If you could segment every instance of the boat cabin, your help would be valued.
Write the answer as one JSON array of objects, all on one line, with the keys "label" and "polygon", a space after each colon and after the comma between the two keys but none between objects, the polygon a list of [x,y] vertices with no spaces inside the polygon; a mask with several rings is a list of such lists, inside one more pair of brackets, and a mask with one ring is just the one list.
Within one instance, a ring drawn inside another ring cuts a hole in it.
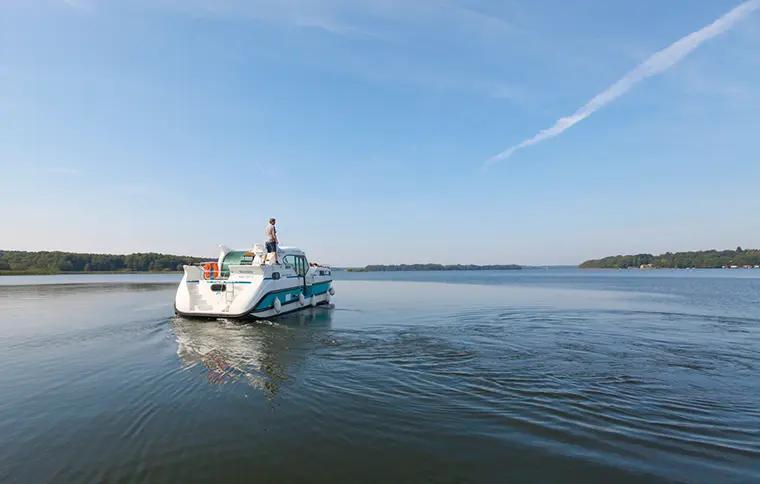
[{"label": "boat cabin", "polygon": [[268,258],[264,244],[256,244],[252,250],[243,251],[235,250],[222,246],[219,259],[215,262],[207,262],[199,264],[204,267],[204,275],[206,279],[226,279],[230,277],[232,266],[253,266],[261,268],[282,269],[294,271],[296,276],[303,277],[313,268],[316,276],[331,276],[331,268],[309,262],[304,251],[300,248],[289,246],[278,246],[278,261],[280,265],[275,265],[273,256]]}]

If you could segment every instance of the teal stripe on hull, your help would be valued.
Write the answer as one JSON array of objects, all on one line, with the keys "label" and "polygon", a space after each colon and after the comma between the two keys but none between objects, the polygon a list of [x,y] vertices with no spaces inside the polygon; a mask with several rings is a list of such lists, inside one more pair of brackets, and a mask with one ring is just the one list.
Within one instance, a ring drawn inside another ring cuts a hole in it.
[{"label": "teal stripe on hull", "polygon": [[[261,311],[271,309],[274,305],[275,299],[279,299],[282,305],[298,300],[299,296],[302,292],[302,288],[298,288],[288,289],[283,291],[267,295],[254,307],[254,311]],[[329,291],[331,281],[327,282],[318,283],[311,286],[307,286],[304,295],[307,299],[313,295],[320,295]],[[290,298],[286,300],[289,294]]]},{"label": "teal stripe on hull", "polygon": [[[298,300],[298,297],[301,292],[301,288],[297,288],[280,292],[275,294],[270,294],[266,296],[256,305],[255,310],[258,311],[269,309],[273,307],[275,299],[279,299],[281,304],[284,304]],[[290,296],[289,300],[285,300],[289,294]]]},{"label": "teal stripe on hull", "polygon": [[330,287],[330,282],[325,282],[321,283],[318,283],[311,286],[307,286],[306,290],[305,297],[309,297],[312,295],[318,295],[326,293]]}]

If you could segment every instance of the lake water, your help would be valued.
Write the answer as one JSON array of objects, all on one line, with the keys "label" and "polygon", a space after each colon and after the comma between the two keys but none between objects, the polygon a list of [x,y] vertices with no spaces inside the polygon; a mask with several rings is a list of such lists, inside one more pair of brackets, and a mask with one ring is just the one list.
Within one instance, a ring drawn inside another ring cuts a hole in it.
[{"label": "lake water", "polygon": [[639,482],[760,483],[760,270],[628,271],[526,270],[497,272],[393,273],[336,273],[334,308],[317,308],[273,322],[247,324],[185,320],[172,315],[177,275],[0,277],[0,483],[87,482],[316,482],[351,483],[442,482],[461,483],[550,482],[615,483]]}]

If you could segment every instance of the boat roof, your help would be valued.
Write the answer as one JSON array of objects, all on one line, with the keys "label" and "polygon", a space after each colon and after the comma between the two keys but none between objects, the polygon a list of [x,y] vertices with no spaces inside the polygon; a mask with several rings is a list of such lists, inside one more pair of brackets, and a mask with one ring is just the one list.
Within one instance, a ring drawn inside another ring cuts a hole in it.
[{"label": "boat roof", "polygon": [[305,252],[301,249],[297,247],[291,246],[280,246],[279,245],[278,250],[282,255],[305,255]]},{"label": "boat roof", "polygon": [[[251,252],[259,254],[263,256],[266,253],[265,250],[264,244],[255,244],[253,249],[232,249],[223,245],[220,245],[220,249],[222,250],[222,254],[226,254],[234,252]],[[305,252],[301,249],[297,247],[293,246],[278,246],[278,254],[282,256],[289,255],[299,255],[306,256]]]}]

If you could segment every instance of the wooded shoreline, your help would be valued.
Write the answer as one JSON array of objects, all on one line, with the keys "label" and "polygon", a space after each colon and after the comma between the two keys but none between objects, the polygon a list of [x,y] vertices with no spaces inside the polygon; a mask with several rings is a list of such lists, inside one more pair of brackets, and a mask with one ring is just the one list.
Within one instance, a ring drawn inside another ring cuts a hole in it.
[{"label": "wooded shoreline", "polygon": [[682,252],[673,253],[669,252],[660,255],[644,254],[611,256],[600,259],[588,260],[579,265],[579,269],[627,269],[631,268],[644,269],[685,269],[698,268],[702,269],[723,268],[760,268],[760,250],[754,249],[745,250],[738,246],[735,250],[713,250]]},{"label": "wooded shoreline", "polygon": [[[127,255],[61,252],[57,251],[12,251],[2,250],[0,254],[0,276],[28,275],[85,274],[182,274],[182,265],[192,265],[216,259],[156,253],[136,253]],[[736,250],[712,250],[656,254],[619,255],[585,261],[576,267],[580,269],[669,269],[760,268],[760,250],[737,247]],[[474,271],[519,270],[532,267],[513,264],[482,265],[466,264],[447,265],[427,264],[372,265],[361,267],[333,268],[350,272],[446,271]]]},{"label": "wooded shoreline", "polygon": [[163,273],[182,272],[183,265],[189,265],[215,259],[157,253],[136,253],[124,255],[116,254],[75,253],[55,251],[36,251],[38,252],[0,250],[0,275],[38,275],[71,274],[144,273]]},{"label": "wooded shoreline", "polygon": [[0,271],[0,276],[35,276],[58,275],[112,275],[145,274],[174,274],[178,275],[183,273],[183,271],[86,271],[55,272],[35,271],[14,271]]}]

